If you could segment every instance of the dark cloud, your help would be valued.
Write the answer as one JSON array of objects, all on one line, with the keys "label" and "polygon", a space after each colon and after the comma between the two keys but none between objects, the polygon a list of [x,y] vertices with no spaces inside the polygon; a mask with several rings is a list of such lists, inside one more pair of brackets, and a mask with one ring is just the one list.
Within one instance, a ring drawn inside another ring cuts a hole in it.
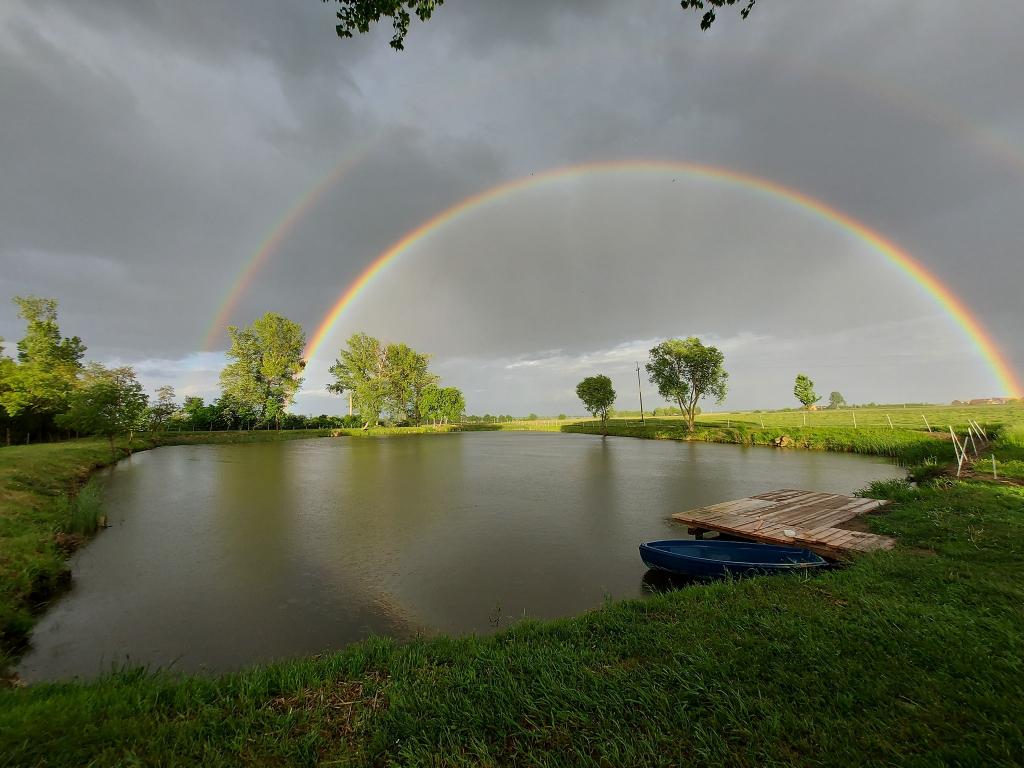
[{"label": "dark cloud", "polygon": [[[1016,40],[1024,7],[1007,1],[972,15],[924,0],[811,10],[793,4],[758,4],[747,22],[725,13],[708,34],[672,0],[648,3],[448,0],[430,23],[412,27],[404,54],[388,49],[389,29],[343,42],[333,34],[333,5],[315,2],[104,0],[11,1],[0,12],[0,158],[0,290],[6,295],[29,292],[60,297],[66,329],[84,336],[95,356],[137,363],[150,379],[175,378],[208,392],[216,366],[209,356],[195,357],[208,325],[243,268],[294,207],[341,162],[350,169],[297,220],[231,314],[235,323],[274,308],[312,328],[365,265],[419,223],[491,185],[567,163],[641,156],[716,164],[791,186],[861,220],[907,249],[974,308],[1019,369],[1024,369],[1018,215],[1024,201],[1024,118],[1016,81],[1024,56]],[[572,379],[585,367],[605,366],[628,387],[628,357],[664,335],[698,332],[732,345],[734,405],[785,403],[794,367],[815,367],[847,383],[848,399],[948,399],[995,390],[994,379],[963,335],[920,288],[860,241],[792,205],[731,185],[624,175],[543,187],[477,211],[422,242],[371,285],[337,330],[360,328],[432,349],[445,376],[466,387],[473,410],[572,410]],[[18,337],[14,308],[0,302],[0,336]],[[299,406],[319,411],[325,400],[309,393]],[[322,387],[324,371],[310,370],[310,388]]]}]

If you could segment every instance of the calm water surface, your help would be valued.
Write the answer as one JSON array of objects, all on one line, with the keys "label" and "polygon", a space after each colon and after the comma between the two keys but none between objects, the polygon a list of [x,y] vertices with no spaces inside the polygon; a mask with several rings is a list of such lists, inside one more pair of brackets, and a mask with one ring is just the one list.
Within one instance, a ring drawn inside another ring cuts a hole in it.
[{"label": "calm water surface", "polygon": [[114,666],[142,664],[188,671],[231,669],[262,661],[335,649],[374,633],[406,638],[414,634],[485,632],[522,616],[555,617],[576,614],[600,605],[604,598],[641,596],[645,571],[636,549],[641,540],[686,537],[685,527],[667,519],[672,512],[785,487],[848,493],[874,479],[901,475],[896,467],[876,459],[850,455],[551,433],[470,433],[387,439],[319,439],[279,443],[167,447],[139,454],[111,469],[103,496],[111,526],[78,554],[73,564],[73,589],[40,620],[19,671],[26,681],[93,676]]}]

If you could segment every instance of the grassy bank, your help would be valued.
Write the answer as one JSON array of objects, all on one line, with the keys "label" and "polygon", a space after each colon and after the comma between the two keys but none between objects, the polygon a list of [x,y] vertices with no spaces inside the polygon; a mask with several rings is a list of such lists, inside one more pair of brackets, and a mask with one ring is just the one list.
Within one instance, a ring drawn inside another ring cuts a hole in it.
[{"label": "grassy bank", "polygon": [[129,672],[89,684],[43,685],[0,693],[0,760],[13,765],[242,764],[469,765],[711,765],[734,766],[851,764],[1013,765],[1024,751],[1024,669],[1024,492],[1021,488],[944,481],[920,491],[900,491],[904,501],[870,522],[873,529],[899,537],[899,549],[858,559],[851,567],[812,578],[768,578],[692,587],[646,600],[613,604],[576,619],[517,625],[495,637],[423,640],[405,646],[382,640],[360,643],[336,654],[210,679],[183,679]]},{"label": "grassy bank", "polygon": [[791,428],[799,426],[826,427],[890,428],[890,424],[897,429],[948,431],[950,426],[959,431],[965,430],[969,420],[984,424],[1024,424],[1024,400],[1002,405],[947,406],[935,405],[902,405],[832,409],[823,409],[809,412],[802,410],[770,411],[723,412],[702,414],[698,420],[707,423],[741,423],[756,426]]},{"label": "grassy bank", "polygon": [[[744,423],[733,422],[732,426],[700,423],[690,432],[683,420],[647,418],[645,424],[637,420],[610,419],[607,429],[608,435],[652,439],[668,439],[764,446],[782,445],[796,448],[888,456],[908,465],[929,461],[944,462],[954,460],[954,450],[951,442],[936,434],[912,430],[867,428],[857,429],[834,427],[800,428],[769,427],[764,429]],[[603,434],[600,422],[588,421],[543,424],[530,428],[531,422],[517,422],[475,426],[477,430],[551,431],[588,434]]]}]

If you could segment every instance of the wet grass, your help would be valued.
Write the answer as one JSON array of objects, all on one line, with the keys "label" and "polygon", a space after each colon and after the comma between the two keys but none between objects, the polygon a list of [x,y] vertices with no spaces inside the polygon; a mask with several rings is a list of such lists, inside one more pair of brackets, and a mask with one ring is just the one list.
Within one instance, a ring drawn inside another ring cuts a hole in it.
[{"label": "wet grass", "polygon": [[440,766],[458,765],[623,766],[1015,765],[1024,748],[1024,489],[944,479],[920,490],[899,489],[900,501],[887,513],[869,518],[872,529],[899,538],[897,550],[859,558],[851,567],[813,577],[774,577],[696,586],[638,601],[615,603],[576,619],[518,624],[496,636],[423,640],[404,645],[374,639],[321,658],[291,662],[209,680],[129,671],[87,684],[42,685],[0,693],[0,763],[56,766],[297,764]]},{"label": "wet grass", "polygon": [[1009,449],[1019,449],[1024,451],[1024,424],[1015,424],[1006,427],[1000,431],[999,438],[999,444],[1003,447]]},{"label": "wet grass", "polygon": [[[676,419],[647,419],[645,425],[636,420],[611,420],[608,426],[608,435],[656,439],[669,439],[765,446],[772,446],[780,442],[786,447],[888,456],[908,465],[922,463],[928,460],[947,462],[955,457],[952,443],[938,436],[913,430],[855,429],[837,427],[793,428],[770,427],[763,429],[742,424],[728,426],[710,426],[699,422],[693,431],[689,431],[685,423]],[[601,435],[602,429],[599,423],[587,421],[558,427],[559,431]]]},{"label": "wet grass", "polygon": [[92,478],[75,494],[70,497],[62,497],[61,504],[66,507],[58,513],[68,521],[63,527],[65,532],[75,535],[88,536],[94,534],[98,529],[103,518],[102,507],[102,489],[99,482],[96,478]]},{"label": "wet grass", "polygon": [[702,414],[697,420],[706,423],[742,423],[753,426],[778,427],[852,427],[890,429],[890,423],[897,429],[927,430],[929,426],[933,430],[947,433],[951,425],[960,433],[965,430],[970,419],[982,424],[1015,424],[1024,426],[1024,400],[1002,405],[949,406],[933,405],[898,405],[818,410],[809,412],[804,410],[727,412]]}]

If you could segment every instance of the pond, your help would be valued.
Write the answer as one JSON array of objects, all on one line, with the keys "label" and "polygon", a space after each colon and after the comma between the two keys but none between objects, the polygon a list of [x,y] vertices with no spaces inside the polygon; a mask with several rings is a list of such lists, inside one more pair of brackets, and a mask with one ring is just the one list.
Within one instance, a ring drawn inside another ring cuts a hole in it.
[{"label": "pond", "polygon": [[166,447],[134,455],[108,472],[103,500],[111,526],[74,557],[72,589],[39,621],[18,672],[27,681],[89,677],[126,664],[185,671],[226,671],[261,661],[325,652],[374,634],[405,638],[418,634],[487,632],[523,617],[543,618],[575,615],[598,606],[606,599],[643,596],[646,569],[638,557],[637,544],[650,539],[687,537],[685,527],[668,519],[672,512],[785,487],[845,493],[902,472],[881,459],[853,455],[568,434],[483,432],[391,438],[331,438],[257,444]]}]

